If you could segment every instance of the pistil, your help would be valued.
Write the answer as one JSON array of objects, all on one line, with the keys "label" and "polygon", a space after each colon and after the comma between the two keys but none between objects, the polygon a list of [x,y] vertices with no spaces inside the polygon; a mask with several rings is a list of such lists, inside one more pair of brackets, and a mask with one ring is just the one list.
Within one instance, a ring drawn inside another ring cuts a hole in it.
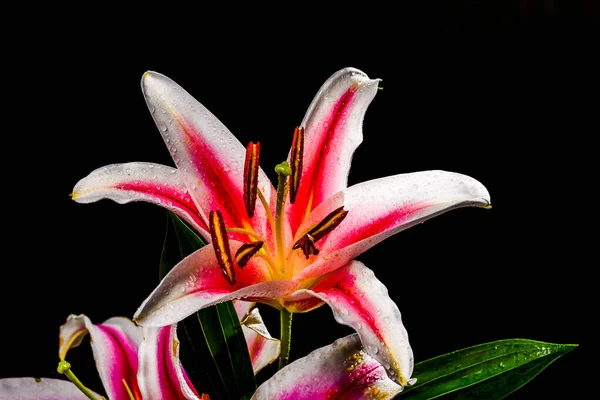
[{"label": "pistil", "polygon": [[[70,363],[64,360],[61,360],[58,365],[57,370],[58,374],[63,374],[87,397],[92,400],[98,400],[88,388],[84,386],[81,382],[75,375],[72,371]],[[102,400],[106,400],[102,395],[101,397]]]},{"label": "pistil", "polygon": [[284,243],[283,234],[283,223],[284,217],[283,213],[286,195],[287,179],[291,174],[291,168],[286,160],[275,167],[275,171],[278,175],[277,201],[276,206],[276,216],[275,220],[276,230],[276,241],[278,257],[278,264],[281,274],[285,277],[285,260],[283,247]]}]

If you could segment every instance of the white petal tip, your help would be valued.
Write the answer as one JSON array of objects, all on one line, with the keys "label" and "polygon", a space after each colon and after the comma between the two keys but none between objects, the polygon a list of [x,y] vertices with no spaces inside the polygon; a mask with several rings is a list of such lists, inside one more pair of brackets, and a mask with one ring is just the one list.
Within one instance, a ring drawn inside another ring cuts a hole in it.
[{"label": "white petal tip", "polygon": [[142,92],[146,95],[147,91],[158,90],[165,85],[169,83],[173,83],[172,80],[164,75],[154,71],[146,71],[143,75],[141,80]]},{"label": "white petal tip", "polygon": [[153,71],[147,71],[143,74],[142,78],[142,82],[146,82],[158,77],[162,76],[163,75]]}]

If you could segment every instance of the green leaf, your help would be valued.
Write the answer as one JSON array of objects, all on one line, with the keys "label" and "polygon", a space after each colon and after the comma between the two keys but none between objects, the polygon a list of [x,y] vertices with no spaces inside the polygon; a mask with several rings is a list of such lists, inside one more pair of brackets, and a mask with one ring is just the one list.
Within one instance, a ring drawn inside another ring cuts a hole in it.
[{"label": "green leaf", "polygon": [[577,346],[554,344],[524,339],[509,339],[479,345],[460,350],[430,359],[416,364],[413,377],[417,378],[416,384],[405,388],[403,392],[396,397],[400,397],[404,400],[431,399],[443,396],[443,399],[502,399],[523,386],[554,361]]},{"label": "green leaf", "polygon": [[[256,383],[249,354],[241,326],[232,302],[226,302],[202,310],[186,319],[179,324],[183,329],[179,336],[181,343],[181,359],[192,382],[198,391],[209,394],[211,398],[236,400],[250,398],[256,389]],[[176,215],[169,212],[167,227],[159,268],[159,274],[161,279],[180,261],[188,255],[205,245],[202,239]]]}]

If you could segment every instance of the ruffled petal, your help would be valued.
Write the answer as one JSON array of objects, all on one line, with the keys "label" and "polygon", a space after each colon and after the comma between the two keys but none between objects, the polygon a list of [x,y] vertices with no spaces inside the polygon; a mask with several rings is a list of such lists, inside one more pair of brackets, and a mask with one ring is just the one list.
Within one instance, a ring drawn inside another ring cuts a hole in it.
[{"label": "ruffled petal", "polygon": [[101,324],[93,325],[87,316],[83,315],[70,315],[65,323],[60,327],[59,340],[59,358],[64,359],[69,349],[77,346],[81,343],[83,336],[89,333],[91,337],[91,344],[94,357],[101,380],[109,398],[115,400],[129,400],[130,398],[123,380],[125,381],[134,394],[139,394],[139,390],[136,376],[138,371],[138,349],[141,342],[141,328],[134,325],[130,320],[120,317],[111,318]]},{"label": "ruffled petal", "polygon": [[138,381],[143,400],[198,400],[200,397],[191,383],[182,367],[179,358],[179,342],[176,335],[176,325],[172,325],[161,328],[143,328],[143,339],[139,351],[139,362]]},{"label": "ruffled petal", "polygon": [[[88,397],[84,394],[70,381],[46,378],[31,378],[10,378],[0,379],[0,399],[11,400],[88,400]],[[100,399],[100,395],[93,392],[91,393]]]},{"label": "ruffled petal", "polygon": [[[286,281],[271,281],[270,272],[262,258],[253,257],[243,269],[235,266],[236,280],[235,284],[230,284],[224,277],[216,259],[214,250],[210,247],[206,246],[188,256],[172,269],[139,308],[135,315],[136,322],[141,325],[158,327],[173,324],[201,309],[221,302],[237,299],[260,302],[277,306],[278,303],[271,300],[282,298],[288,295],[298,286],[298,282]],[[233,240],[229,242],[232,254],[243,244]]]},{"label": "ruffled petal", "polygon": [[280,351],[280,341],[272,337],[268,331],[257,308],[254,308],[242,321],[242,328],[248,348],[255,376],[260,370],[274,361],[279,357]]},{"label": "ruffled petal", "polygon": [[[339,226],[317,243],[320,253],[309,266],[300,271],[296,271],[296,280],[320,276],[341,267],[357,256],[381,241],[399,232],[450,210],[467,206],[484,207],[490,206],[490,196],[486,188],[478,181],[468,176],[456,173],[443,171],[426,171],[407,174],[396,175],[360,183],[332,196],[311,213],[297,234],[295,240],[332,211],[341,206],[349,213]],[[297,263],[302,268],[303,264]]]},{"label": "ruffled petal", "polygon": [[280,349],[280,341],[272,337],[268,331],[257,308],[255,308],[256,303],[237,300],[233,302],[237,315],[240,320],[248,348],[255,375],[263,368],[279,357]]},{"label": "ruffled petal", "polygon": [[410,379],[413,369],[413,353],[408,341],[407,332],[403,325],[399,309],[389,296],[387,288],[376,278],[371,270],[358,261],[352,261],[351,263],[326,276],[315,285],[309,289],[300,290],[284,302],[287,308],[297,312],[303,310],[299,308],[308,301],[306,297],[313,296],[328,304],[332,309],[336,320],[340,323],[354,328],[358,333],[366,351],[381,364],[385,367],[390,378],[404,386]]},{"label": "ruffled petal", "polygon": [[[246,213],[243,196],[245,148],[215,116],[181,87],[169,78],[156,72],[147,72],[143,75],[141,86],[148,106],[163,138],[173,158],[205,221],[212,210],[220,210],[228,227],[246,228],[251,227],[265,239],[269,234],[265,210],[261,203],[257,204],[254,217],[250,220]],[[265,173],[259,169],[258,186],[267,200],[275,202],[275,192]],[[233,234],[234,238],[242,238],[241,234]]]},{"label": "ruffled petal", "polygon": [[395,383],[388,378],[383,367],[375,360],[363,351],[359,337],[354,334],[338,340],[331,345],[323,347],[314,351],[307,356],[295,361],[279,371],[257,389],[251,400],[300,400],[327,399],[331,400],[390,399],[402,391],[403,387]]},{"label": "ruffled petal", "polygon": [[361,71],[353,68],[345,68],[332,75],[320,89],[309,108],[301,125],[305,131],[304,152],[302,174],[295,204],[288,206],[290,221],[294,234],[308,213],[331,195],[347,187],[347,180],[353,153],[363,140],[362,129],[363,119],[368,106],[376,95],[379,79],[373,80]]},{"label": "ruffled petal", "polygon": [[234,300],[233,303],[237,315],[240,321],[243,321],[255,306],[257,304],[254,302],[250,302],[239,300]]},{"label": "ruffled petal", "polygon": [[117,164],[109,165],[95,170],[76,184],[73,190],[72,199],[80,203],[89,203],[104,199],[110,199],[121,204],[137,201],[144,201],[159,205],[174,212],[190,224],[207,240],[211,240],[207,225],[201,217],[198,209],[181,178],[179,171],[174,168],[157,164],[149,163],[133,162],[135,163]]}]

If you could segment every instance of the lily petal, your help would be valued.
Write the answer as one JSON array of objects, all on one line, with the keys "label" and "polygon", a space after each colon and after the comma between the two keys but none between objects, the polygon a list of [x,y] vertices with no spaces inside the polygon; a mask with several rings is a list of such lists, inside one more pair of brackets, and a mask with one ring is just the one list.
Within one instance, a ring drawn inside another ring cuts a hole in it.
[{"label": "lily petal", "polygon": [[326,303],[332,308],[335,319],[340,323],[354,328],[358,333],[366,351],[381,364],[385,367],[390,378],[405,386],[410,379],[413,369],[413,353],[408,341],[408,334],[402,323],[400,311],[395,303],[389,296],[387,288],[375,277],[373,272],[359,261],[353,261],[346,266],[337,270],[326,276],[313,287],[309,289],[300,290],[286,300],[286,304],[292,306],[296,300],[299,304],[306,304],[307,295],[314,296]]},{"label": "lily petal", "polygon": [[59,340],[59,358],[64,359],[68,350],[81,344],[83,336],[90,333],[92,350],[100,378],[109,398],[117,400],[129,400],[129,395],[123,381],[123,379],[134,393],[139,393],[136,376],[138,368],[138,348],[141,342],[141,328],[136,326],[126,318],[118,317],[110,318],[101,324],[95,325],[84,315],[71,315],[67,318],[67,322],[60,327]]},{"label": "lily petal", "polygon": [[[288,281],[271,281],[270,272],[261,258],[253,257],[243,269],[236,268],[236,283],[232,285],[223,276],[213,250],[210,246],[205,246],[184,259],[171,270],[147,299],[143,303],[137,311],[134,318],[138,324],[145,326],[153,326],[158,327],[173,324],[201,309],[225,301],[237,299],[261,302],[274,305],[271,300],[288,296],[298,286],[298,282]],[[229,242],[233,254],[243,243],[233,240]]]},{"label": "lily petal", "polygon": [[280,353],[280,341],[272,337],[263,321],[255,302],[249,302],[237,300],[233,302],[234,307],[239,318],[246,341],[254,372],[255,375],[263,368],[278,358]]},{"label": "lily petal", "polygon": [[130,400],[129,395],[123,381],[125,381],[134,394],[139,394],[139,390],[136,377],[138,369],[138,348],[141,341],[141,328],[134,325],[130,320],[120,317],[111,318],[101,324],[96,325],[92,324],[89,318],[83,315],[70,315],[65,323],[60,327],[59,340],[59,355],[62,360],[69,349],[78,346],[81,342],[84,335],[89,333],[91,337],[91,344],[99,375],[109,398],[115,400]]},{"label": "lily petal", "polygon": [[301,279],[320,276],[338,268],[381,241],[399,232],[450,210],[467,206],[485,207],[490,205],[490,196],[486,188],[478,181],[468,176],[456,173],[443,171],[426,171],[386,177],[357,184],[332,196],[311,213],[299,230],[295,240],[305,231],[333,210],[343,205],[348,214],[340,225],[319,242],[320,248],[319,257],[309,266],[296,274],[296,279]]},{"label": "lily petal", "polygon": [[257,308],[254,308],[242,322],[242,328],[246,341],[252,363],[253,369],[255,375],[263,368],[277,359],[280,353],[280,341],[272,337],[268,331]]},{"label": "lily petal", "polygon": [[396,384],[388,378],[383,367],[375,360],[363,351],[359,337],[354,334],[336,341],[331,345],[323,347],[314,351],[307,356],[295,361],[276,373],[275,375],[260,386],[255,393],[251,400],[284,400],[335,399],[355,400],[370,398],[383,400],[392,398],[402,391],[403,387]]},{"label": "lily petal", "polygon": [[353,68],[346,68],[337,72],[328,79],[318,92],[307,112],[301,126],[305,129],[305,138],[303,170],[295,205],[288,207],[292,231],[295,233],[305,216],[323,201],[335,193],[346,188],[352,155],[363,139],[362,129],[363,119],[367,108],[377,93],[378,79],[372,80],[363,72]]},{"label": "lily petal", "polygon": [[137,201],[144,201],[156,204],[174,212],[195,228],[204,238],[210,242],[210,236],[207,225],[202,219],[194,202],[181,178],[179,171],[174,168],[162,165],[150,163],[135,162],[131,163],[110,165],[97,169],[81,180],[74,187],[72,197],[77,203],[89,203],[104,199],[110,199],[121,204]]},{"label": "lily petal", "polygon": [[[56,379],[44,378],[5,378],[0,380],[0,399],[9,400],[88,400],[88,397],[79,390],[74,384],[69,381]],[[100,399],[100,395],[93,392],[91,393]]]},{"label": "lily petal", "polygon": [[[254,217],[250,219],[246,214],[243,195],[244,179],[244,170],[246,149],[216,117],[180,86],[164,75],[154,72],[146,72],[143,76],[141,85],[147,104],[177,166],[205,221],[212,210],[220,210],[227,226],[241,228],[251,227],[263,237],[267,237],[267,218],[262,203],[257,204]],[[262,169],[259,169],[258,186],[267,200],[275,202],[276,195],[272,185]],[[240,233],[231,236],[241,238]]]},{"label": "lily petal", "polygon": [[237,315],[240,321],[243,321],[255,306],[257,304],[254,302],[250,302],[239,300],[234,300],[233,303]]},{"label": "lily petal", "polygon": [[200,397],[194,388],[182,367],[179,358],[179,342],[176,335],[176,325],[172,325],[161,328],[143,328],[143,339],[139,351],[139,362],[138,381],[143,400],[178,400],[182,399],[193,400],[198,400]]}]

